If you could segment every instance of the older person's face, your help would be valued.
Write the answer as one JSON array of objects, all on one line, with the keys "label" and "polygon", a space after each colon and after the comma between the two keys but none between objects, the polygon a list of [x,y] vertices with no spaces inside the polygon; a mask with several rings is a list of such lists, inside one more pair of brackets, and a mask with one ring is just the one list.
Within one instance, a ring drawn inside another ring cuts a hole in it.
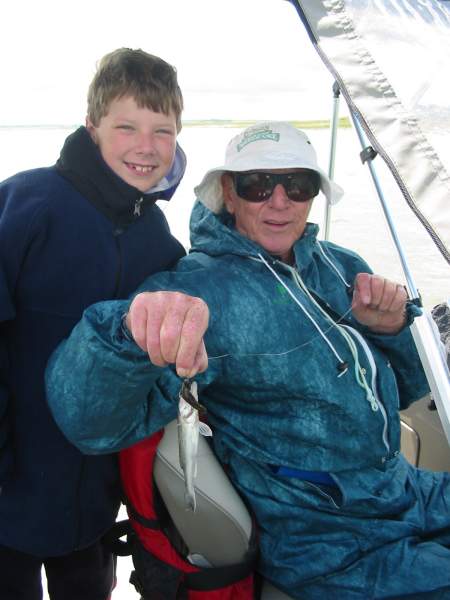
[{"label": "older person's face", "polygon": [[[232,178],[229,174],[224,174],[222,178],[223,194],[228,212],[234,215],[236,228],[241,234],[256,242],[271,254],[278,256],[283,262],[291,263],[293,258],[292,248],[294,244],[303,234],[312,203],[312,199],[306,202],[295,202],[289,199],[283,186],[279,184],[274,187],[272,194],[266,201],[256,203],[247,201],[237,195]],[[291,169],[285,170],[271,170],[270,173],[290,173],[296,171]]]}]

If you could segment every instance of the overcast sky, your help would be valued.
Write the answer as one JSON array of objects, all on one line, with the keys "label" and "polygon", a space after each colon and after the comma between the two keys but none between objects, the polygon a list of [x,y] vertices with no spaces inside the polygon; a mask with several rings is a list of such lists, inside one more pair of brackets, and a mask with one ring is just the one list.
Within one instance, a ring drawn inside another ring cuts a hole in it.
[{"label": "overcast sky", "polygon": [[86,89],[94,73],[96,61],[104,54],[120,46],[138,47],[160,56],[177,67],[186,105],[184,118],[326,118],[330,116],[332,103],[331,78],[319,59],[292,5],[283,0],[96,0],[77,2],[62,2],[58,0],[27,0],[18,2],[1,3],[2,34],[0,40],[2,91],[0,98],[0,124],[78,123],[84,120]]}]

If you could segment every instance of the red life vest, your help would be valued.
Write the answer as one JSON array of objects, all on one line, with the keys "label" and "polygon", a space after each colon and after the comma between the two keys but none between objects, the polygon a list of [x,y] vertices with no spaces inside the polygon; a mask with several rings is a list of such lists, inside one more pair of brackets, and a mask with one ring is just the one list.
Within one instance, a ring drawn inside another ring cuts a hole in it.
[{"label": "red life vest", "polygon": [[135,569],[130,579],[143,599],[181,600],[251,600],[254,596],[254,577],[253,572],[256,561],[256,543],[251,541],[248,556],[243,563],[222,567],[201,568],[190,563],[187,559],[187,548],[183,549],[183,543],[162,503],[153,480],[152,474],[157,447],[163,435],[163,430],[137,444],[119,453],[120,472],[129,519],[128,542],[131,552]]}]

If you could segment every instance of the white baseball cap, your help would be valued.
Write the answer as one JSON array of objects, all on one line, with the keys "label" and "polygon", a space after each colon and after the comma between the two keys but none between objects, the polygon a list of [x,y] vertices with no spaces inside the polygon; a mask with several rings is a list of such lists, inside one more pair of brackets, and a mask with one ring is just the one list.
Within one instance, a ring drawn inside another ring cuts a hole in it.
[{"label": "white baseball cap", "polygon": [[225,164],[207,171],[200,184],[193,189],[197,198],[214,213],[219,213],[224,205],[221,175],[226,172],[242,172],[260,170],[289,169],[303,168],[315,171],[320,175],[321,183],[320,188],[330,204],[335,204],[343,195],[343,189],[332,181],[322,169],[318,166],[316,153],[310,141],[304,132],[287,122],[269,121],[271,122],[260,122],[245,129],[231,140],[227,147],[225,155]]}]

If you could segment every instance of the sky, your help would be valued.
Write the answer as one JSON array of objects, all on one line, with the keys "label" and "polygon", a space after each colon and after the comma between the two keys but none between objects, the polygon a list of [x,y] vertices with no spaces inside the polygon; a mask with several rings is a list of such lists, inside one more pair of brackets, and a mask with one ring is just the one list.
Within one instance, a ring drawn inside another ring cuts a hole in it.
[{"label": "sky", "polygon": [[[119,47],[141,48],[161,57],[176,66],[185,101],[184,119],[283,119],[302,120],[331,118],[333,108],[332,79],[315,50],[292,4],[284,0],[85,0],[66,2],[59,0],[17,0],[1,3],[0,68],[2,83],[0,98],[0,125],[64,125],[72,127],[85,122],[87,88],[95,72],[96,62],[105,54]],[[449,165],[448,148],[450,121],[446,74],[450,47],[450,10],[448,1],[428,0],[347,0],[346,4],[363,17],[372,31],[381,28],[383,43],[369,37],[369,45],[389,77],[395,65],[400,67],[399,85],[408,106],[415,104],[420,110],[420,125],[431,138],[445,165]],[[424,9],[432,4],[447,15],[441,28],[425,28]],[[387,38],[405,43],[395,55]],[[399,25],[395,18],[400,9],[410,17]],[[7,143],[2,145],[0,137],[0,147],[8,158],[13,153]],[[368,6],[377,10],[382,19],[375,22]],[[419,84],[419,66],[425,74],[425,85]],[[347,114],[343,100],[340,104],[340,116]],[[26,156],[27,148],[22,148],[22,155]],[[436,98],[441,102],[437,111]]]},{"label": "sky", "polygon": [[88,2],[62,2],[58,0],[26,0],[18,2],[3,3],[0,12],[2,27],[0,42],[1,70],[3,83],[0,98],[0,125],[27,124],[76,124],[84,121],[87,88],[94,73],[97,60],[106,53],[121,46],[140,48],[162,57],[177,68],[179,80],[185,99],[184,119],[263,119],[268,118],[291,119],[329,118],[332,110],[331,78],[317,55],[292,5],[284,0],[127,0],[92,0]]}]

